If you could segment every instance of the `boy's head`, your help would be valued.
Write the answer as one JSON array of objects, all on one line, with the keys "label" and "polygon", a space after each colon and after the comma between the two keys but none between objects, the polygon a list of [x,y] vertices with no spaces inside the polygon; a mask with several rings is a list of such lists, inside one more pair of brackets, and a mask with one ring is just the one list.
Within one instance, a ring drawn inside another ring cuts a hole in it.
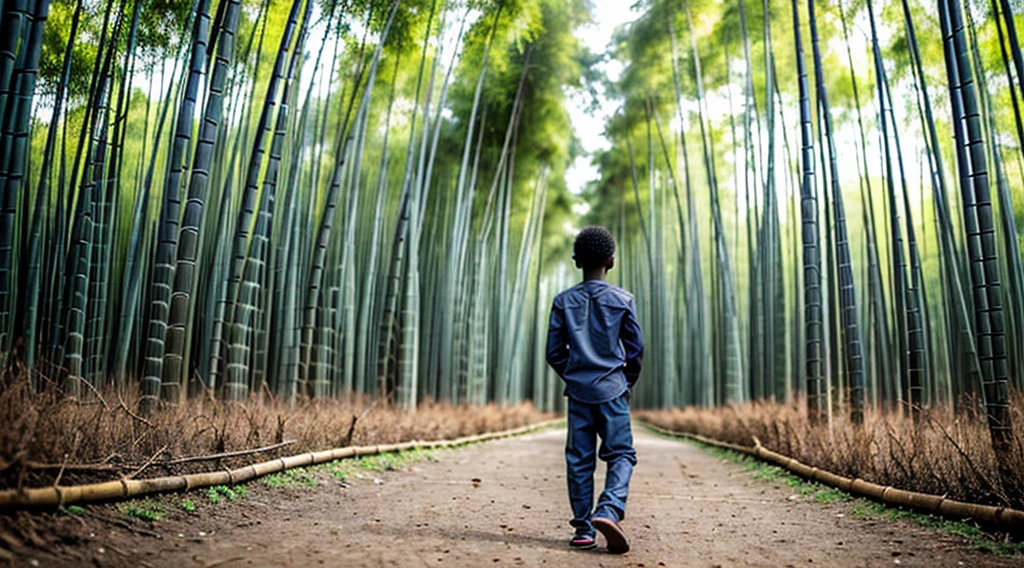
[{"label": "boy's head", "polygon": [[614,267],[615,239],[605,227],[592,226],[583,229],[575,238],[573,257],[577,267],[586,271],[603,269],[610,270]]}]

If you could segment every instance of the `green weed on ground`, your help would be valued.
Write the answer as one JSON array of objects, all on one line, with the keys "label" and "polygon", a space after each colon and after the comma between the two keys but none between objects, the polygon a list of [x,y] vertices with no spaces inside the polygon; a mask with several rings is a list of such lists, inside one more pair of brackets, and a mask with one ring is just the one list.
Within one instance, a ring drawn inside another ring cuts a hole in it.
[{"label": "green weed on ground", "polygon": [[310,469],[315,472],[323,472],[342,482],[346,482],[353,478],[362,478],[364,473],[379,473],[389,471],[397,471],[411,464],[424,461],[431,462],[436,462],[437,458],[433,451],[421,449],[408,450],[410,451],[395,452],[357,458],[334,461]]},{"label": "green weed on ground", "polygon": [[207,497],[210,503],[215,505],[222,502],[232,502],[247,495],[248,490],[243,486],[228,487],[223,485],[219,485],[208,488]]},{"label": "green weed on ground", "polygon": [[300,467],[283,471],[275,474],[269,475],[261,479],[261,483],[267,487],[276,488],[314,488],[319,486],[319,482],[315,475],[307,468]]},{"label": "green weed on ground", "polygon": [[420,449],[416,449],[408,451],[381,454],[374,456],[367,456],[353,460],[353,465],[357,468],[367,471],[374,472],[395,471],[409,464],[421,461],[437,461],[437,459],[431,451]]},{"label": "green weed on ground", "polygon": [[344,483],[353,478],[360,478],[365,473],[376,473],[399,470],[410,464],[423,461],[436,461],[436,457],[431,451],[420,449],[388,453],[351,459],[344,459],[308,467],[294,468],[264,477],[259,482],[270,488],[317,488],[321,483],[321,475],[326,475]]},{"label": "green weed on ground", "polygon": [[129,517],[141,519],[152,522],[164,519],[164,505],[157,501],[150,499],[133,500],[135,499],[117,505],[118,511]]},{"label": "green weed on ground", "polygon": [[753,478],[788,487],[796,493],[823,504],[849,503],[848,513],[852,516],[876,518],[893,522],[903,521],[965,539],[973,547],[1001,556],[1015,556],[1024,555],[1024,542],[1013,542],[1007,537],[987,532],[975,524],[965,521],[950,520],[939,516],[915,512],[899,507],[890,506],[859,497],[855,497],[843,491],[801,478],[780,467],[763,462],[745,454],[702,443],[691,439],[673,436],[649,430],[660,437],[687,442],[695,445],[711,456],[742,466]]}]

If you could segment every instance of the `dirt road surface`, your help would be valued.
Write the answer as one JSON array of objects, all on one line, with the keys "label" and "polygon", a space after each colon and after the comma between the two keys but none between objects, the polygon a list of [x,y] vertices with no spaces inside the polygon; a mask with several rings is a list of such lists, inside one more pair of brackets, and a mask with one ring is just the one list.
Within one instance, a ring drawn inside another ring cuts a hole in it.
[{"label": "dirt road surface", "polygon": [[148,536],[106,523],[89,526],[90,535],[55,557],[32,555],[35,565],[166,566],[170,567],[315,566],[375,567],[380,566],[578,566],[582,567],[885,566],[1022,566],[1024,562],[975,550],[956,537],[909,524],[850,515],[848,503],[825,505],[795,494],[788,487],[753,478],[743,467],[718,458],[691,444],[657,437],[637,427],[635,434],[639,458],[623,527],[631,539],[632,551],[620,557],[599,549],[579,552],[566,547],[571,533],[564,475],[564,431],[559,429],[438,453],[435,461],[419,461],[399,471],[371,474],[350,484],[331,481],[313,489],[273,489],[256,485],[244,499],[185,519],[169,519],[156,524]]}]

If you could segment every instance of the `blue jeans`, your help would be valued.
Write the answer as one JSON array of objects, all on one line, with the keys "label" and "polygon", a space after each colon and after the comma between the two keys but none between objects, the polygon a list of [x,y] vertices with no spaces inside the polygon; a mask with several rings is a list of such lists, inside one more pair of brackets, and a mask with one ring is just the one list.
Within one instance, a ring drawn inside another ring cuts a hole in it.
[{"label": "blue jeans", "polygon": [[[625,394],[604,403],[590,404],[568,399],[568,432],[566,445],[567,477],[568,489],[573,518],[570,523],[578,534],[594,535],[594,530],[590,522],[594,496],[594,476],[597,456],[608,464],[605,485],[592,516],[607,518],[617,522],[625,518],[625,508],[631,474],[637,460],[632,438],[628,398]],[[601,443],[598,451],[597,440],[600,435]]]}]

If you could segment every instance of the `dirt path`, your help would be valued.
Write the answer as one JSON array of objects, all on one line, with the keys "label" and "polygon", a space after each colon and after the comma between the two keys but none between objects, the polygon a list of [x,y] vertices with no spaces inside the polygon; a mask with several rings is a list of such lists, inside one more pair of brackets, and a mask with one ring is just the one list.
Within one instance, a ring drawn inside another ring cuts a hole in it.
[{"label": "dirt path", "polygon": [[152,529],[163,537],[141,536],[107,524],[93,530],[93,536],[75,546],[82,554],[75,562],[87,559],[98,565],[217,566],[627,566],[1020,566],[1023,562],[971,550],[954,537],[897,522],[872,520],[848,514],[849,504],[823,505],[798,496],[774,483],[753,479],[741,466],[723,461],[690,444],[656,437],[638,428],[636,442],[640,462],[634,474],[625,527],[634,550],[620,557],[602,551],[569,551],[568,505],[564,487],[563,434],[561,429],[439,453],[435,462],[418,462],[401,471],[373,474],[348,486],[334,481],[315,489],[253,489],[245,499],[225,507],[214,507],[194,520],[167,520]]}]

